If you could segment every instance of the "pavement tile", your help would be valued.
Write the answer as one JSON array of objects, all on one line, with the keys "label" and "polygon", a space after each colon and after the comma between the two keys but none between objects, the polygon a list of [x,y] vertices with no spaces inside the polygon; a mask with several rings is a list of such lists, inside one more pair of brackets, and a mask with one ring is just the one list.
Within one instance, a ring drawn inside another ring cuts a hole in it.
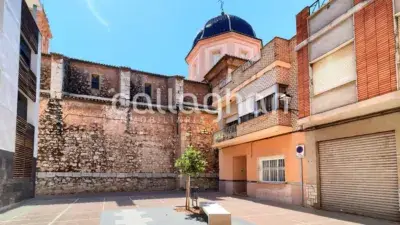
[{"label": "pavement tile", "polygon": [[57,220],[58,221],[67,221],[84,220],[99,219],[101,216],[101,212],[89,212],[85,211],[78,213],[74,213],[67,211],[66,213],[60,216]]},{"label": "pavement tile", "polygon": [[52,224],[53,225],[99,225],[100,223],[100,219],[89,219],[87,220],[79,220],[63,221],[57,221]]},{"label": "pavement tile", "polygon": [[[57,218],[57,220],[51,225],[81,224],[85,225],[100,224],[100,218],[103,212],[108,210],[137,209],[152,210],[147,208],[172,207],[183,206],[185,202],[185,198],[183,193],[156,194],[158,193],[142,194],[139,193],[134,195],[128,196],[123,195],[85,198],[76,198],[56,197],[53,199],[35,199],[15,209],[0,214],[0,225],[39,225],[47,224]],[[246,198],[237,198],[229,196],[225,196],[219,193],[200,193],[200,197],[198,202],[211,201],[218,202],[226,209],[231,212],[233,217],[240,218],[255,224],[268,225],[278,224],[305,225],[329,225],[350,224],[387,225],[400,224],[393,222],[346,214],[309,209],[295,206],[283,205]]]}]

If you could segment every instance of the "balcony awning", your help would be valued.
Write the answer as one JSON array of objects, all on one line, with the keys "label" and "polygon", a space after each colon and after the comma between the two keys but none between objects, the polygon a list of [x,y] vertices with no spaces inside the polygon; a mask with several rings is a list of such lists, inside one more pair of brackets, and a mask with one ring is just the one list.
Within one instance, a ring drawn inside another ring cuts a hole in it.
[{"label": "balcony awning", "polygon": [[226,124],[233,122],[237,120],[238,120],[238,114],[234,114],[236,115],[231,116],[226,119]]},{"label": "balcony awning", "polygon": [[253,96],[248,98],[242,102],[239,103],[238,106],[239,117],[246,115],[255,111],[255,96]]}]

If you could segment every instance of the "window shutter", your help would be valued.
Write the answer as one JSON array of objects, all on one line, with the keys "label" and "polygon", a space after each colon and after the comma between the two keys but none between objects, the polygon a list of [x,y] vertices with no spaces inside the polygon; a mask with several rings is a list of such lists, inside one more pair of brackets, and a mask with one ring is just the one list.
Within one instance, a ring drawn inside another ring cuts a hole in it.
[{"label": "window shutter", "polygon": [[237,114],[232,116],[231,116],[226,119],[226,124],[228,124],[237,120],[238,120],[238,115]]},{"label": "window shutter", "polygon": [[356,64],[354,48],[354,44],[349,44],[336,52],[324,58],[317,62],[312,65],[313,74],[314,90],[314,96],[341,86],[350,82],[355,81],[357,77],[356,70]]}]

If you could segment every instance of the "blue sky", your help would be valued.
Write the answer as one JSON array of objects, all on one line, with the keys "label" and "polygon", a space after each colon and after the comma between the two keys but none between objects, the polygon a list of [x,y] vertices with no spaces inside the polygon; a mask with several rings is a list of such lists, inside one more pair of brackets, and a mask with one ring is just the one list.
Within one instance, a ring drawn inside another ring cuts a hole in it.
[{"label": "blue sky", "polygon": [[[48,16],[53,35],[53,39],[51,43],[51,51],[63,54],[67,56],[82,59],[120,66],[126,66],[140,70],[168,75],[187,75],[187,68],[185,57],[191,48],[193,40],[198,32],[209,19],[220,14],[220,6],[217,0],[42,0]],[[296,27],[295,20],[295,15],[306,6],[312,4],[312,0],[225,0],[225,12],[243,18],[252,25],[258,37],[262,39],[264,44],[276,36],[290,38],[294,36]]]}]

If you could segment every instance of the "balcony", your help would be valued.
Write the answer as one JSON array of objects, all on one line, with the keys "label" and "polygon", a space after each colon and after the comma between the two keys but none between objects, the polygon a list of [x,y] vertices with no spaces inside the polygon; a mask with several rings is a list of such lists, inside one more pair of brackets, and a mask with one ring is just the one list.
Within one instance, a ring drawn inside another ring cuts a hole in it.
[{"label": "balcony", "polygon": [[213,147],[218,148],[222,148],[249,142],[271,137],[287,133],[294,131],[291,124],[291,113],[286,113],[282,110],[277,110],[254,118],[250,120],[233,127],[228,127],[214,134],[214,143]]},{"label": "balcony", "polygon": [[37,80],[36,76],[23,59],[20,56],[19,76],[19,80],[18,85],[20,90],[29,97],[32,101],[36,102],[36,90]]},{"label": "balcony", "polygon": [[219,131],[214,134],[214,143],[218,143],[235,138],[237,135],[237,125],[233,125],[226,127]]},{"label": "balcony", "polygon": [[29,44],[37,55],[38,52],[39,38],[39,29],[35,20],[26,2],[22,1],[21,23],[21,31],[24,36],[27,40]]},{"label": "balcony", "polygon": [[276,126],[291,126],[291,115],[290,113],[286,113],[282,110],[278,110],[259,116],[238,125],[237,132],[237,136],[242,136],[251,133],[270,128]]}]

